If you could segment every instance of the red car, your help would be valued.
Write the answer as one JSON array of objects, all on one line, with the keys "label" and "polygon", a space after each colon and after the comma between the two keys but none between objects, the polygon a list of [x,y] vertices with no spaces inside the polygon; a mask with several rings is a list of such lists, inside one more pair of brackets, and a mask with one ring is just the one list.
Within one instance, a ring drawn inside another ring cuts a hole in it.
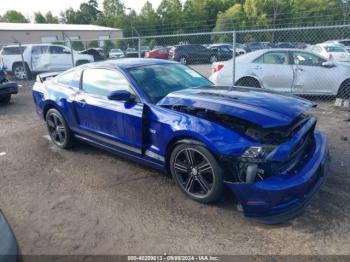
[{"label": "red car", "polygon": [[169,53],[167,49],[168,48],[157,48],[159,49],[155,49],[151,51],[146,52],[145,55],[146,58],[154,58],[167,60],[169,55]]}]

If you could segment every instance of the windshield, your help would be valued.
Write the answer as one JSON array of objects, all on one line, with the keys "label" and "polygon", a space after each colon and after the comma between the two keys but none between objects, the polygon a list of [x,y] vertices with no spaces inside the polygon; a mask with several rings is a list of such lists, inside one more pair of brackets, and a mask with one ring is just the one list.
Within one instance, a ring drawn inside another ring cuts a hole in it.
[{"label": "windshield", "polygon": [[170,93],[181,90],[192,88],[197,88],[207,86],[211,86],[212,84],[209,80],[205,78],[195,71],[191,69],[186,66],[179,64],[164,64],[162,65],[154,65],[132,68],[128,70],[130,74],[152,102],[155,103],[157,102]]},{"label": "windshield", "polygon": [[136,49],[134,48],[128,48],[127,51],[132,52],[136,51]]},{"label": "windshield", "polygon": [[326,51],[329,52],[348,52],[345,50],[346,49],[340,46],[325,46]]},{"label": "windshield", "polygon": [[121,49],[112,49],[111,52],[116,52],[114,53],[121,52],[122,52]]}]

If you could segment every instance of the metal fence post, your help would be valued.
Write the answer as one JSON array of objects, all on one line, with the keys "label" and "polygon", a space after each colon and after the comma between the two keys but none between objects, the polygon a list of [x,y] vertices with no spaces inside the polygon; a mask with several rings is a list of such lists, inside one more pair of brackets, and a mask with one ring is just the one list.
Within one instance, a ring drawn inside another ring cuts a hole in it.
[{"label": "metal fence post", "polygon": [[18,41],[19,48],[21,56],[22,64],[24,72],[25,79],[28,81],[29,80],[28,73],[28,72],[25,61],[24,60],[23,52],[24,50],[22,52],[22,46],[20,42]]},{"label": "metal fence post", "polygon": [[232,35],[233,39],[232,44],[233,42],[233,46],[232,63],[232,72],[233,76],[232,83],[232,87],[236,86],[235,85],[235,80],[236,58],[236,31],[233,31]]},{"label": "metal fence post", "polygon": [[141,38],[138,38],[138,57],[141,58]]},{"label": "metal fence post", "polygon": [[68,40],[70,49],[71,57],[72,67],[76,66],[75,65],[74,60],[74,54],[73,49],[72,42],[69,36],[67,35],[63,32],[62,33],[63,37],[65,42],[66,42],[66,38]]}]

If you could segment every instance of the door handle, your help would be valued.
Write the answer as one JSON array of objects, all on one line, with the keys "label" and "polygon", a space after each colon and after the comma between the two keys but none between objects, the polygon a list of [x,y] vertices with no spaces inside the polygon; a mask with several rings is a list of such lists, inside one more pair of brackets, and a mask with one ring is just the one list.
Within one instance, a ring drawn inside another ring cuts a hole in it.
[{"label": "door handle", "polygon": [[257,70],[261,70],[263,68],[260,66],[255,66],[254,69]]},{"label": "door handle", "polygon": [[299,72],[303,72],[305,70],[301,68],[295,68],[295,71]]}]

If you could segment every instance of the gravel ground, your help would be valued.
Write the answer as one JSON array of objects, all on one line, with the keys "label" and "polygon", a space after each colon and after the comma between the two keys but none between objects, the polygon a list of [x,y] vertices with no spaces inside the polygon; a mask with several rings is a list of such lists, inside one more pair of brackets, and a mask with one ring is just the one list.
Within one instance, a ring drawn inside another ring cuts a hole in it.
[{"label": "gravel ground", "polygon": [[320,104],[320,108],[312,112],[319,117],[318,127],[328,135],[330,150],[332,158],[330,176],[303,215],[285,224],[277,226],[266,226],[248,220],[237,210],[232,200],[232,196],[228,195],[217,205],[203,205],[192,201],[184,196],[169,177],[155,171],[87,145],[80,144],[70,151],[61,150],[55,147],[48,139],[45,125],[38,118],[34,112],[30,88],[22,87],[18,95],[14,96],[10,105],[0,107],[0,153],[5,151],[7,155],[0,154],[0,207],[7,217],[16,235],[23,254],[177,254],[263,254],[267,255],[280,254],[350,254],[350,177],[350,139],[349,122],[343,121],[349,117],[345,112],[337,111],[329,104]]}]

